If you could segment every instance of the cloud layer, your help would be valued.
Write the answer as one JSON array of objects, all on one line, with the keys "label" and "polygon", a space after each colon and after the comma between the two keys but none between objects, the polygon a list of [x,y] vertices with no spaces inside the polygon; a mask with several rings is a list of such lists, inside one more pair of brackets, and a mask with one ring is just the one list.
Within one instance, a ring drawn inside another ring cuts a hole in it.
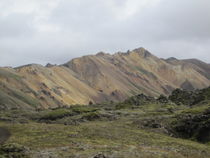
[{"label": "cloud layer", "polygon": [[119,0],[84,0],[24,0],[0,0],[0,66],[16,66],[31,63],[36,63],[45,64],[48,62],[60,64],[65,62],[74,57],[78,57],[82,55],[93,54],[99,51],[103,51],[111,53],[118,51],[124,51],[142,46],[151,51],[154,55],[165,58],[173,56],[179,58],[198,58],[210,63],[210,0],[204,0],[200,1],[196,0],[177,0],[173,1],[163,0]]}]

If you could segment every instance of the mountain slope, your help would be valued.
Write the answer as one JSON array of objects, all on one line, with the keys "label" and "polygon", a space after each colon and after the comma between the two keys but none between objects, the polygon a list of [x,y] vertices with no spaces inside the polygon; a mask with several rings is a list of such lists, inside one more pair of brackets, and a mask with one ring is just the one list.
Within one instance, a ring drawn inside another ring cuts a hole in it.
[{"label": "mountain slope", "polygon": [[114,101],[120,101],[130,96],[141,93],[153,96],[158,96],[162,94],[166,95],[170,94],[172,90],[176,88],[195,89],[208,87],[210,84],[210,65],[197,60],[178,60],[173,58],[167,59],[161,59],[153,55],[142,47],[126,53],[119,52],[112,55],[101,52],[95,55],[83,56],[84,57],[74,59],[62,65],[57,66],[48,64],[46,67],[36,64],[32,64],[15,68],[0,68],[0,107],[3,108],[25,107],[32,108],[45,108],[61,106],[73,104],[85,104],[97,102]]},{"label": "mountain slope", "polygon": [[199,67],[201,71],[206,72],[206,74],[210,74],[209,72],[202,68],[187,62],[179,61],[176,64],[165,61],[156,57],[143,48],[139,48],[127,53],[117,53],[113,55],[106,54],[104,53],[100,53],[95,56],[87,56],[80,58],[74,59],[64,65],[78,74],[78,78],[86,81],[88,85],[97,89],[103,90],[103,92],[111,94],[116,91],[116,92],[128,95],[130,95],[133,93],[138,93],[143,92],[150,95],[156,96],[160,94],[169,94],[173,88],[177,88],[187,81],[195,86],[195,88],[200,88],[208,86],[210,82],[208,78],[204,75],[198,72],[197,70]]}]

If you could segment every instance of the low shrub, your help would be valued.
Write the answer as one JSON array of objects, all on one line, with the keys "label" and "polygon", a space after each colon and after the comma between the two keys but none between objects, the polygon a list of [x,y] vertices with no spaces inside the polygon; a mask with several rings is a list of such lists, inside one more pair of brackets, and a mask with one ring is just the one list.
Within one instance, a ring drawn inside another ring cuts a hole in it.
[{"label": "low shrub", "polygon": [[57,109],[52,111],[51,111],[43,115],[40,119],[41,120],[53,120],[60,119],[67,116],[71,116],[72,115],[72,111],[71,111],[67,109]]}]

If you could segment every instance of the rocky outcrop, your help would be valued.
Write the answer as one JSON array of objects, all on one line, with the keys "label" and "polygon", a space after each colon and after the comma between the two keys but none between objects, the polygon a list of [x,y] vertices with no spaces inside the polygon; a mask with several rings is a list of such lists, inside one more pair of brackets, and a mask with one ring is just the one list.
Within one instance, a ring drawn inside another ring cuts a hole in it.
[{"label": "rocky outcrop", "polygon": [[208,88],[202,89],[200,90],[190,91],[179,89],[174,90],[170,96],[169,95],[169,100],[170,100],[178,105],[182,104],[187,105],[195,105],[203,101],[208,100],[210,99],[210,87]]},{"label": "rocky outcrop", "polygon": [[196,140],[200,142],[205,143],[210,141],[210,108],[202,113],[196,114],[192,114],[178,115],[176,121],[172,123],[172,132],[175,136],[188,139]]}]

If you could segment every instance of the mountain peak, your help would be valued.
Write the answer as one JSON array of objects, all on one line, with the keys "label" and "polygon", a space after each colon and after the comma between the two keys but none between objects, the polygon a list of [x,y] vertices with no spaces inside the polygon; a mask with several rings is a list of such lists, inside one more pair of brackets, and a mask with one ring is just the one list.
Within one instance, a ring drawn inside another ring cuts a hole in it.
[{"label": "mountain peak", "polygon": [[142,47],[140,47],[135,49],[132,51],[138,52],[142,52],[146,51],[146,49]]},{"label": "mountain peak", "polygon": [[99,52],[95,55],[98,56],[103,56],[108,55],[110,54],[100,51],[102,52]]},{"label": "mountain peak", "polygon": [[137,48],[131,51],[129,49],[126,53],[122,52],[118,52],[115,54],[123,55],[127,55],[125,56],[130,55],[136,54],[144,58],[150,57],[153,56],[151,53],[144,48],[142,47],[138,48]]},{"label": "mountain peak", "polygon": [[178,61],[178,59],[174,57],[170,57],[165,60],[169,61]]},{"label": "mountain peak", "polygon": [[53,67],[58,65],[55,64],[47,63],[45,67],[49,67],[47,68]]},{"label": "mountain peak", "polygon": [[144,58],[150,57],[153,56],[149,51],[142,47],[135,49],[132,51],[130,52],[133,53],[137,53]]}]

